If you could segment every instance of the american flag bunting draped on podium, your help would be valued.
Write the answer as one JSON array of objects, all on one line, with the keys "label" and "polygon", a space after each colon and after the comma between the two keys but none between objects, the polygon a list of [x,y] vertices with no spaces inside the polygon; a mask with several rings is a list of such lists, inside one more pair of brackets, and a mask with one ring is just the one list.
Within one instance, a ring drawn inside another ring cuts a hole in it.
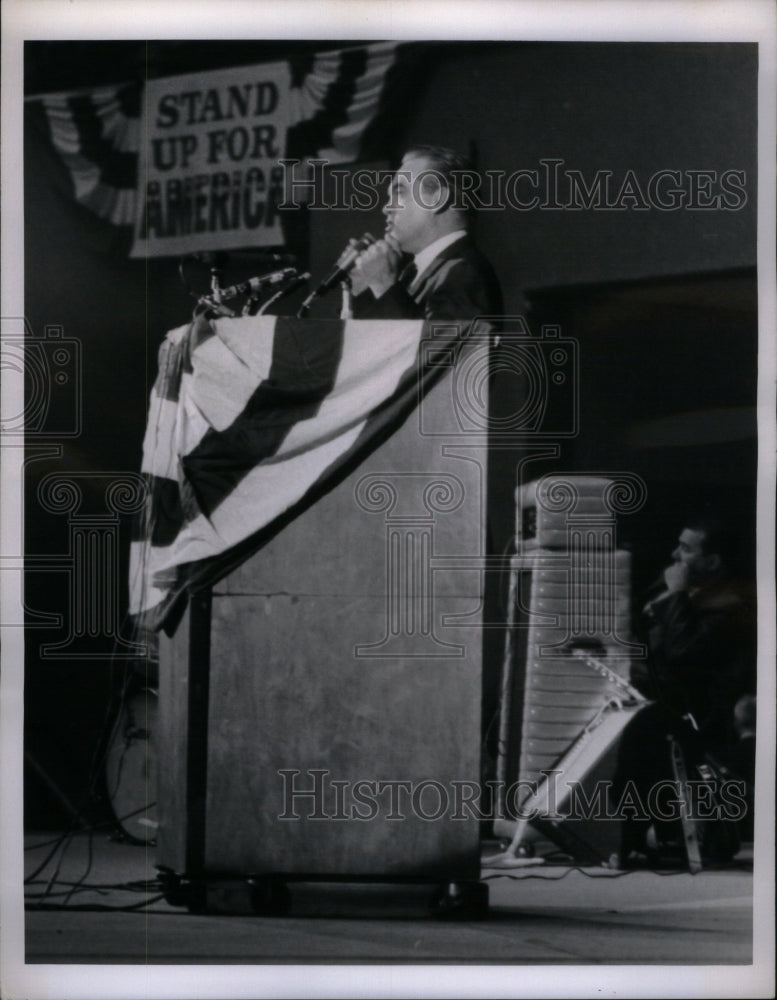
[{"label": "american flag bunting draped on podium", "polygon": [[180,592],[183,566],[216,557],[272,523],[313,492],[335,484],[338,473],[367,454],[398,427],[441,373],[449,370],[454,356],[468,334],[469,324],[430,324],[420,321],[301,320],[282,317],[245,317],[210,321],[200,318],[167,334],[159,353],[159,373],[151,394],[142,468],[148,487],[146,506],[130,551],[130,614],[144,614],[143,626],[159,627],[172,599]]}]

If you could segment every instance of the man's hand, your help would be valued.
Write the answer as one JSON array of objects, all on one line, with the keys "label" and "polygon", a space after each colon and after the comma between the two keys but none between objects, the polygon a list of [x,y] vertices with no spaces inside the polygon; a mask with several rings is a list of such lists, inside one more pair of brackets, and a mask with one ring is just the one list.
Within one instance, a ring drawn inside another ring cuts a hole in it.
[{"label": "man's hand", "polygon": [[395,241],[388,237],[372,244],[361,254],[351,272],[351,283],[353,295],[360,295],[368,286],[377,299],[396,282],[401,254]]},{"label": "man's hand", "polygon": [[664,570],[664,579],[669,592],[687,591],[689,586],[689,570],[686,564],[678,561],[671,564]]},{"label": "man's hand", "polygon": [[[347,246],[336,263],[340,267],[345,260],[354,249],[363,253],[366,246],[374,242],[374,238],[369,233],[365,233],[361,240],[350,238]],[[363,293],[368,286],[359,275],[354,274],[356,264],[354,263],[351,267],[347,278],[347,282],[353,295],[359,295]]]}]

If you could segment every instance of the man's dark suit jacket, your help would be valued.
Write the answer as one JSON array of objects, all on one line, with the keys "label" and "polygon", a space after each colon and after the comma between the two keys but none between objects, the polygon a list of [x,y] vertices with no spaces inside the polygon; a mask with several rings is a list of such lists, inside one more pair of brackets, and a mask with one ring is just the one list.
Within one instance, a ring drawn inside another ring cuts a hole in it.
[{"label": "man's dark suit jacket", "polygon": [[498,316],[502,314],[502,296],[498,281],[491,265],[468,236],[463,236],[443,250],[410,285],[412,293],[399,280],[377,300],[369,289],[353,300],[354,317],[361,319],[387,318],[414,319],[471,319],[477,316]]},{"label": "man's dark suit jacket", "polygon": [[678,715],[691,712],[702,734],[720,744],[731,736],[734,705],[741,695],[755,690],[755,602],[749,586],[739,581],[720,579],[707,582],[692,593],[678,592],[671,595],[646,615],[646,621],[652,686],[643,685],[648,696],[656,698]]}]

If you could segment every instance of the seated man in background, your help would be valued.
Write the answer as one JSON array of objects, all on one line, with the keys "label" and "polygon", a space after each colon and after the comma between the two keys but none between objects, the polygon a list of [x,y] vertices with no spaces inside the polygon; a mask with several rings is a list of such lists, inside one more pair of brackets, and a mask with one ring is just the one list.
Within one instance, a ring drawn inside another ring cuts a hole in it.
[{"label": "seated man in background", "polygon": [[[755,691],[755,605],[751,589],[732,575],[735,547],[733,536],[721,521],[711,520],[690,520],[681,532],[670,564],[663,572],[658,591],[643,607],[641,626],[648,650],[647,666],[632,673],[633,684],[654,702],[640,712],[624,734],[619,751],[613,790],[619,795],[629,781],[633,783],[643,804],[649,800],[650,789],[678,778],[670,757],[670,737],[682,748],[687,778],[699,780],[698,764],[725,762],[736,742],[733,707],[744,694]],[[660,855],[664,846],[681,844],[684,834],[677,819],[635,814],[624,818],[620,864],[626,863],[631,852],[646,853],[648,834],[652,826],[652,848]],[[708,860],[725,861],[733,852],[735,841],[724,829],[709,824],[706,851]]]},{"label": "seated man in background", "polygon": [[387,219],[384,237],[373,243],[361,254],[351,272],[354,317],[359,318],[384,318],[471,319],[481,315],[497,316],[502,314],[502,295],[491,264],[476,247],[469,234],[471,212],[465,202],[463,178],[472,174],[465,157],[442,147],[422,146],[407,151],[391,182],[383,211]]},{"label": "seated man in background", "polygon": [[755,617],[752,589],[732,576],[736,540],[722,522],[710,519],[690,521],[681,532],[669,566],[664,570],[661,592],[647,603],[643,610],[643,628],[649,651],[648,674],[634,680],[643,692],[677,716],[689,716],[705,747],[713,752],[724,752],[734,743],[733,706],[742,695],[755,690]]}]

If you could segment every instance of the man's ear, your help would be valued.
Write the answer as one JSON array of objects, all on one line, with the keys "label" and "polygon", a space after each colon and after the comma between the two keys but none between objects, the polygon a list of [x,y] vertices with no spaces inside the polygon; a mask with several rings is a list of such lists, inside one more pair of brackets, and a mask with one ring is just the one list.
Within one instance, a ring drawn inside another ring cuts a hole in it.
[{"label": "man's ear", "polygon": [[444,196],[439,207],[436,210],[436,214],[440,214],[448,210],[450,206],[452,198],[451,188],[447,185],[442,185],[442,191]]},{"label": "man's ear", "polygon": [[442,214],[447,210],[450,204],[452,195],[451,188],[441,175],[435,173],[432,179],[436,187],[433,210],[434,214]]},{"label": "man's ear", "polygon": [[719,572],[722,566],[722,560],[720,554],[716,553],[710,553],[705,556],[706,563],[710,573],[715,573]]}]

